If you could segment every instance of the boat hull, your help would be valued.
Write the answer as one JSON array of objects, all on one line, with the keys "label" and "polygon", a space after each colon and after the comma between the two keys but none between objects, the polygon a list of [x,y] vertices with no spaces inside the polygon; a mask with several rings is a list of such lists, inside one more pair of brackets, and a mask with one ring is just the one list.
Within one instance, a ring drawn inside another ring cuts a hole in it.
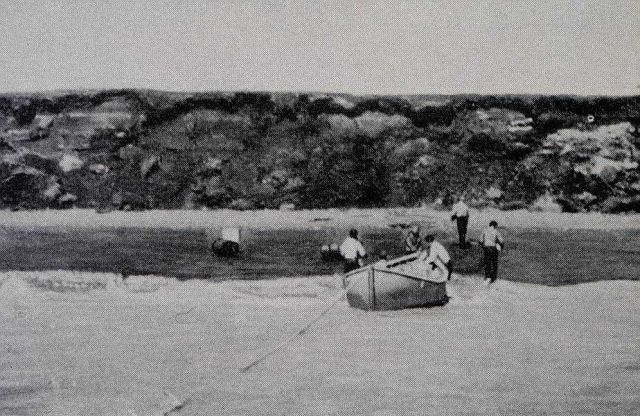
[{"label": "boat hull", "polygon": [[346,296],[349,305],[355,308],[367,310],[389,310],[428,306],[444,305],[448,300],[446,289],[446,282],[429,281],[425,279],[388,269],[369,266],[346,274],[344,281],[345,287],[349,287]]}]

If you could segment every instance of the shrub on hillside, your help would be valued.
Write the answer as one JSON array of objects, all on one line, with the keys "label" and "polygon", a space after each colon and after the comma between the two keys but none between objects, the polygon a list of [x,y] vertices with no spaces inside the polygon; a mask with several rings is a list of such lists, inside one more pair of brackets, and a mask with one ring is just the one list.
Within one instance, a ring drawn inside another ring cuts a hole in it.
[{"label": "shrub on hillside", "polygon": [[321,114],[343,114],[348,115],[352,112],[333,100],[331,97],[324,97],[310,101],[304,102],[302,99],[299,104],[307,113],[313,117],[316,117]]},{"label": "shrub on hillside", "polygon": [[34,119],[37,113],[37,109],[35,105],[30,101],[26,101],[17,105],[13,107],[13,115],[16,121],[20,125],[25,125],[31,123]]},{"label": "shrub on hillside", "polygon": [[525,201],[521,200],[512,200],[514,201],[510,201],[504,202],[499,205],[500,209],[505,210],[518,210],[525,209],[529,207],[529,203]]},{"label": "shrub on hillside", "polygon": [[519,165],[514,168],[512,176],[507,181],[504,187],[506,201],[523,201],[526,203],[531,203],[537,199],[547,188],[547,181],[540,169],[536,165],[535,167],[523,165]]},{"label": "shrub on hillside", "polygon": [[364,135],[359,135],[338,140],[326,140],[310,153],[307,175],[303,180],[306,184],[300,201],[303,206],[310,207],[355,206],[362,207],[383,206],[389,193],[390,181],[390,174],[387,163],[390,153],[385,144],[384,140]]},{"label": "shrub on hillside", "polygon": [[604,201],[601,206],[601,211],[607,213],[640,212],[640,196],[629,197],[611,196]]},{"label": "shrub on hillside", "polygon": [[479,159],[496,158],[504,155],[507,148],[507,144],[503,137],[486,133],[477,133],[466,136],[462,144],[462,145],[468,153],[477,155]]},{"label": "shrub on hillside", "polygon": [[408,112],[408,117],[412,120],[413,124],[419,127],[426,127],[430,125],[441,125],[446,126],[450,125],[456,117],[456,111],[452,105],[444,105],[432,106],[428,105],[409,113]]},{"label": "shrub on hillside", "polygon": [[5,207],[28,209],[35,209],[47,207],[50,201],[46,196],[45,192],[48,187],[48,178],[45,173],[37,169],[29,167],[15,167],[2,164],[0,168],[2,180],[0,183],[0,203]]},{"label": "shrub on hillside", "polygon": [[548,113],[543,113],[537,116],[535,120],[535,130],[541,135],[545,135],[556,132],[558,130],[576,127],[579,123],[584,121],[584,117],[569,113],[547,112]]}]

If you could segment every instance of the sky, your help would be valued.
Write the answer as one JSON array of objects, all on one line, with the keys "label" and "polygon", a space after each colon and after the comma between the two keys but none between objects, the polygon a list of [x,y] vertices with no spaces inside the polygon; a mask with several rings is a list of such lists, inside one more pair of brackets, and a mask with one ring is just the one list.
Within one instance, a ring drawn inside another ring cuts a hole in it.
[{"label": "sky", "polygon": [[0,0],[0,92],[70,89],[133,88],[190,91],[306,91],[378,94],[532,93],[537,94],[631,95],[640,94],[640,0],[511,0],[337,1],[212,1],[106,0],[98,1]]}]

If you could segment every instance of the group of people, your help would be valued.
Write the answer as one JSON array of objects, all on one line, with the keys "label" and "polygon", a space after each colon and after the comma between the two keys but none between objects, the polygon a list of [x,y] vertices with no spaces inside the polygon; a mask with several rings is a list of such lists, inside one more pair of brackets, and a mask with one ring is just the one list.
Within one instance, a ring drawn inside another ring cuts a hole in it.
[{"label": "group of people", "polygon": [[[498,261],[499,253],[504,246],[504,239],[497,229],[498,225],[496,221],[492,220],[487,228],[484,229],[479,242],[482,247],[484,254],[485,280],[489,285],[497,279]],[[464,196],[460,196],[457,203],[453,205],[453,209],[451,215],[451,220],[456,221],[459,240],[459,245],[462,249],[467,246],[466,236],[469,219],[469,208],[464,201]]]},{"label": "group of people", "polygon": [[[404,242],[405,255],[418,253],[417,260],[426,263],[432,271],[437,271],[446,275],[449,281],[451,277],[453,265],[451,257],[444,245],[437,241],[433,234],[429,234],[422,238],[420,226],[415,225],[410,230]],[[498,225],[496,221],[492,220],[487,228],[483,230],[479,243],[482,247],[484,254],[485,281],[488,285],[497,279],[499,253],[504,246],[504,239],[497,229]],[[340,252],[344,260],[344,272],[347,273],[362,266],[362,261],[367,255],[365,248],[359,240],[357,230],[352,229],[340,247]],[[460,197],[458,201],[453,207],[451,220],[456,222],[458,234],[459,245],[462,249],[468,246],[466,238],[469,216],[469,207],[464,203],[464,198]]]}]

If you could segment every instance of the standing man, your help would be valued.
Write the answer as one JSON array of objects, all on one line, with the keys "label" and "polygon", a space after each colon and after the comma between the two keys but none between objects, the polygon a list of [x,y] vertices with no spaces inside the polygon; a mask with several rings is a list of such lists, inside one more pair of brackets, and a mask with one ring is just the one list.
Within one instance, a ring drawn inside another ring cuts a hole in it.
[{"label": "standing man", "polygon": [[457,203],[453,205],[453,208],[451,218],[452,221],[456,220],[459,239],[459,246],[463,249],[466,245],[466,237],[468,224],[469,214],[469,207],[465,204],[463,195],[460,196]]},{"label": "standing man", "polygon": [[344,273],[347,273],[360,267],[361,267],[361,259],[366,256],[366,252],[362,244],[358,239],[358,231],[352,228],[349,233],[349,237],[346,238],[340,247],[340,252],[345,261],[344,266]]},{"label": "standing man", "polygon": [[433,259],[436,259],[442,263],[446,267],[447,273],[447,280],[451,280],[452,270],[452,263],[451,258],[445,247],[440,243],[436,241],[434,235],[427,235],[424,240],[425,240],[425,251],[420,258],[428,262],[433,261]]},{"label": "standing man", "polygon": [[493,220],[489,223],[489,227],[482,232],[481,242],[484,251],[485,273],[485,281],[488,285],[497,279],[498,261],[498,256],[504,245],[504,241],[501,235],[497,229],[497,222]]},{"label": "standing man", "polygon": [[422,248],[422,241],[420,235],[420,226],[414,225],[409,232],[405,240],[405,254],[411,254],[420,251]]}]

